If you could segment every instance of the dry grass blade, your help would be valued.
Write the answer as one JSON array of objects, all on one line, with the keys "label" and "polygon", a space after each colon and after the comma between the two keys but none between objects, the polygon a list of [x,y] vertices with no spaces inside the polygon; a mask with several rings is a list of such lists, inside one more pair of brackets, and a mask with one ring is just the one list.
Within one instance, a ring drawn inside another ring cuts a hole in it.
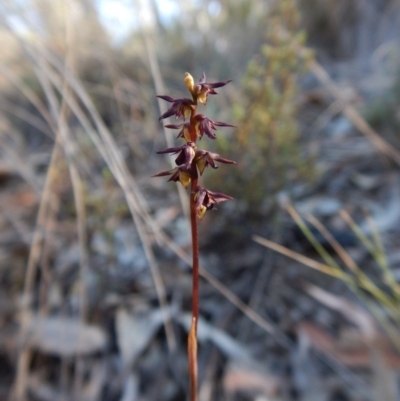
[{"label": "dry grass blade", "polygon": [[332,247],[348,268],[354,273],[358,273],[359,269],[357,265],[351,257],[329,232],[314,216],[308,214],[307,219],[315,228],[317,228],[324,237]]},{"label": "dry grass blade", "polygon": [[[74,199],[76,212],[80,262],[80,274],[81,278],[80,283],[81,287],[80,302],[80,320],[82,324],[86,319],[87,310],[86,299],[86,287],[85,285],[88,268],[88,256],[86,246],[87,242],[86,227],[86,215],[84,197],[82,184],[78,169],[74,161],[73,143],[68,126],[67,121],[70,111],[65,100],[66,93],[71,91],[68,84],[65,80],[61,92],[62,98],[58,121],[58,125],[61,133],[65,150],[67,157],[68,166],[71,179]],[[72,49],[73,47],[73,32],[71,22],[71,10],[66,2],[67,8],[65,15],[65,24],[66,28],[65,35],[66,48],[65,67],[72,71],[74,67],[74,61]]]},{"label": "dry grass blade", "polygon": [[377,247],[367,236],[363,231],[355,222],[348,212],[344,210],[340,210],[339,213],[342,218],[349,226],[353,231],[359,240],[376,260],[378,263],[382,260],[378,257],[376,257],[376,251]]},{"label": "dry grass blade", "polygon": [[[161,306],[165,312],[165,325],[167,337],[170,349],[174,350],[176,346],[176,342],[169,314],[167,307],[166,294],[161,275],[153,253],[146,229],[140,219],[141,214],[144,213],[137,198],[137,194],[135,192],[136,185],[131,178],[130,186],[128,181],[131,177],[129,173],[124,174],[119,171],[117,166],[117,170],[111,169],[124,192],[131,213],[147,257]],[[118,159],[122,161],[122,156],[118,153]]]},{"label": "dry grass blade", "polygon": [[[44,237],[44,233],[43,229],[46,225],[47,216],[50,205],[52,192],[51,188],[54,182],[54,166],[61,154],[61,146],[57,140],[53,149],[49,166],[36,220],[36,227],[33,236],[30,248],[27,267],[25,277],[23,293],[22,314],[20,333],[21,338],[25,337],[29,326],[28,317],[30,313],[33,288],[41,252],[41,245]],[[29,366],[31,357],[31,351],[27,348],[22,348],[18,357],[17,369],[16,376],[12,392],[15,399],[23,401],[25,397]]]},{"label": "dry grass blade", "polygon": [[[102,139],[107,143],[102,146],[103,154],[112,153],[111,159],[114,165],[114,174],[117,178],[125,192],[129,191],[127,182],[123,172],[127,171],[120,154],[116,148],[116,146],[88,96],[73,77],[60,62],[50,55],[44,50],[41,52],[35,52],[20,38],[15,34],[21,45],[31,61],[34,70],[48,99],[50,105],[52,118],[59,122],[57,102],[51,83],[53,84],[64,97],[63,98],[73,110],[68,101],[72,97],[67,95],[67,92],[62,93],[63,86],[59,79],[55,81],[55,74],[51,72],[41,56],[45,54],[53,61],[60,70],[64,79],[76,92],[88,109],[102,135]],[[137,208],[137,204],[132,193],[127,199],[150,266],[161,305],[166,312],[166,296],[161,277],[145,231],[138,216]],[[175,340],[170,319],[165,311],[165,324],[168,342],[171,350],[175,348]],[[25,357],[25,363],[21,363],[21,373],[17,379],[18,394],[22,397],[24,397],[25,390],[22,383],[26,382],[23,372],[27,369],[28,360]]]},{"label": "dry grass blade", "polygon": [[371,294],[375,296],[380,299],[386,303],[391,302],[380,290],[375,284],[360,268],[354,261],[346,251],[335,239],[321,223],[313,216],[309,215],[306,219],[316,228],[317,228],[324,237],[349,269],[355,276],[352,283],[348,283],[350,289],[355,292],[360,296],[361,296],[357,288],[359,284],[365,289],[369,290]]},{"label": "dry grass blade", "polygon": [[[70,94],[64,92],[64,99],[79,120],[105,160],[108,164],[111,171],[124,192],[128,205],[132,215],[146,255],[154,281],[157,294],[160,300],[161,305],[165,311],[165,325],[168,342],[171,350],[175,348],[176,342],[167,309],[166,294],[161,275],[149,241],[147,233],[139,218],[142,213],[147,213],[140,205],[136,191],[137,187],[125,164],[124,160],[111,135],[101,118],[88,95],[76,77],[69,71],[52,55],[44,49],[41,49],[41,54],[45,56],[52,65],[57,69],[86,107],[93,120],[100,135],[99,139],[97,132],[93,129],[91,124],[84,115],[83,111]],[[41,66],[49,78],[56,87],[60,87],[60,79],[44,64]]]},{"label": "dry grass blade", "polygon": [[338,271],[327,265],[316,261],[300,254],[285,247],[263,238],[256,235],[252,237],[254,241],[281,254],[299,262],[305,265],[321,272],[328,275],[341,279],[344,281],[350,281],[350,277],[345,273]]},{"label": "dry grass blade", "polygon": [[[81,269],[83,272],[87,261],[84,239],[84,234],[85,228],[83,227],[84,221],[84,207],[80,189],[78,172],[73,162],[72,151],[72,147],[69,140],[67,124],[65,122],[65,115],[67,111],[65,103],[60,107],[54,90],[45,72],[44,64],[40,58],[36,58],[34,54],[29,53],[33,60],[33,67],[37,77],[42,86],[50,106],[51,116],[56,120],[55,124],[66,153],[72,182],[75,202],[78,215],[78,234],[80,245]],[[24,379],[26,375],[27,367],[26,361],[29,359],[29,350],[22,351],[16,383],[17,395],[23,398],[25,397]],[[84,287],[82,287],[81,301],[84,306]],[[20,333],[25,334],[24,324]],[[65,92],[67,89],[64,84],[62,92]],[[83,305],[80,312],[84,315]]]},{"label": "dry grass blade", "polygon": [[324,260],[327,265],[331,266],[331,269],[337,270],[340,275],[341,271],[340,267],[333,258],[315,237],[313,233],[309,229],[300,216],[291,204],[287,204],[286,207],[287,210],[302,232],[313,246],[319,254]]},{"label": "dry grass blade", "polygon": [[[356,278],[347,275],[341,278],[349,287],[354,292],[358,293],[358,287],[361,287],[366,290],[378,300],[388,307],[394,307],[393,301],[386,293],[379,288],[377,284],[366,275],[357,265],[353,264],[351,260],[344,250],[341,250],[340,244],[334,244],[335,241],[331,237],[327,230],[322,229],[321,234],[338,249],[341,254],[352,267],[350,269],[356,276]],[[328,266],[340,276],[342,275],[342,270],[340,266],[326,250],[310,231],[294,208],[290,204],[287,205],[287,209],[290,214],[299,227],[320,255],[324,260]],[[371,244],[371,254],[374,255],[373,251],[373,247]],[[361,231],[357,225],[356,230]],[[361,238],[366,237],[362,234]],[[370,241],[367,238],[366,241]]]},{"label": "dry grass blade", "polygon": [[[147,29],[142,26],[142,31],[144,39],[148,60],[156,91],[157,94],[165,93],[164,85],[160,70],[158,61],[151,36]],[[189,205],[185,191],[181,186],[177,186],[180,200],[184,214],[187,220],[188,224],[188,234],[189,232]],[[172,133],[163,126],[164,135],[166,139],[167,147],[169,148],[173,146]],[[165,113],[167,109],[165,102],[158,98],[157,100],[161,115]],[[169,159],[172,168],[175,167],[173,160],[170,156]],[[169,119],[168,117],[167,122],[168,123]]]},{"label": "dry grass blade", "polygon": [[[367,306],[373,315],[381,324],[391,339],[394,345],[399,349],[399,342],[396,335],[396,328],[390,318],[398,325],[400,321],[399,318],[397,300],[380,287],[377,283],[361,270],[359,266],[354,262],[348,254],[319,221],[311,216],[307,218],[320,232],[336,252],[354,276],[343,273],[340,267],[326,251],[306,226],[301,218],[292,206],[288,204],[287,209],[300,228],[326,262],[325,270],[328,266],[331,270],[330,275],[335,276],[343,281]],[[343,210],[340,213],[342,217],[349,225],[360,240],[369,251],[376,261],[380,262],[376,256],[375,246],[356,224],[347,212]],[[268,240],[262,239],[262,244],[284,254],[310,266],[310,260],[307,261],[304,257]],[[387,275],[392,274],[384,269],[390,269],[384,263],[381,267]],[[373,301],[362,292],[361,289],[367,291],[372,297]],[[397,285],[394,285],[393,294],[397,295]],[[385,312],[383,314],[381,308],[384,308]],[[394,282],[389,280],[390,284]]]},{"label": "dry grass blade", "polygon": [[343,105],[343,112],[350,121],[355,125],[358,130],[364,134],[381,153],[389,157],[398,165],[400,165],[400,153],[391,145],[382,138],[362,117],[353,106],[346,104],[346,103],[342,96],[340,88],[336,85],[322,66],[317,61],[311,61],[309,67],[310,69],[322,84],[324,84],[337,101],[340,101]]}]

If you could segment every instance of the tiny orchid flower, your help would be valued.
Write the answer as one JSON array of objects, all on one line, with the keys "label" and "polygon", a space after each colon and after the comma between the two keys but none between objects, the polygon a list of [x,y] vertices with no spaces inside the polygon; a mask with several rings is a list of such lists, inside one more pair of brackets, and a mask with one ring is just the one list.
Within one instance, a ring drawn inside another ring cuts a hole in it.
[{"label": "tiny orchid flower", "polygon": [[216,204],[223,202],[227,200],[233,200],[234,198],[224,194],[210,191],[200,186],[197,186],[194,191],[195,191],[195,206],[197,215],[199,219],[202,219],[207,211],[214,209]]},{"label": "tiny orchid flower", "polygon": [[153,176],[154,177],[159,177],[171,175],[170,179],[168,181],[180,182],[184,187],[186,189],[190,183],[192,178],[192,177],[189,171],[186,170],[184,166],[179,166],[171,170],[161,172]]},{"label": "tiny orchid flower", "polygon": [[174,160],[177,166],[184,166],[186,170],[189,170],[196,153],[196,146],[194,142],[188,142],[184,145],[179,147],[168,148],[164,150],[156,152],[158,154],[164,154],[169,153],[174,154],[179,153],[178,157]]},{"label": "tiny orchid flower", "polygon": [[176,129],[182,128],[177,137],[178,138],[183,138],[187,141],[191,141],[191,137],[190,130],[191,126],[190,123],[185,123],[183,124],[173,124],[165,125],[165,128]]},{"label": "tiny orchid flower", "polygon": [[216,135],[214,134],[212,130],[216,130],[216,126],[221,127],[235,127],[235,126],[227,123],[214,121],[208,118],[202,114],[197,114],[194,118],[195,122],[195,126],[196,132],[200,139],[202,138],[205,133],[209,138],[214,139],[216,139]]},{"label": "tiny orchid flower", "polygon": [[171,116],[175,115],[176,118],[183,117],[184,120],[189,117],[193,110],[194,102],[190,99],[185,98],[179,99],[175,99],[169,96],[163,96],[159,95],[157,97],[174,104],[164,114],[159,117],[160,121]]},{"label": "tiny orchid flower", "polygon": [[195,154],[195,161],[198,169],[200,173],[200,175],[202,175],[205,168],[209,165],[214,169],[217,169],[218,167],[215,163],[215,161],[220,162],[226,164],[236,164],[236,162],[228,159],[222,158],[219,154],[206,151],[202,150],[197,150]]},{"label": "tiny orchid flower", "polygon": [[189,73],[185,73],[185,83],[192,95],[198,101],[203,104],[206,104],[208,95],[214,95],[218,93],[213,89],[225,86],[227,84],[233,80],[222,81],[214,83],[210,83],[206,82],[206,76],[204,71],[198,82],[195,86],[193,77]]}]

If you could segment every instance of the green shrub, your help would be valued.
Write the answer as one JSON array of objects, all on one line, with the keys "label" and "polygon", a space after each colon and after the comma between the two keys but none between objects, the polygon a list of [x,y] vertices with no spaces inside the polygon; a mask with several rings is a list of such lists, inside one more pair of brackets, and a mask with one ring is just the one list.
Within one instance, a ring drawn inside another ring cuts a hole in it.
[{"label": "green shrub", "polygon": [[226,184],[231,192],[240,187],[240,198],[246,197],[248,203],[257,209],[266,196],[274,194],[293,181],[311,171],[309,165],[301,159],[298,137],[297,117],[299,84],[299,77],[306,71],[311,52],[300,58],[298,50],[305,43],[305,35],[299,28],[299,14],[294,0],[284,0],[275,3],[266,23],[266,40],[259,52],[249,63],[242,81],[242,94],[233,109],[238,127],[236,140],[221,142],[219,146],[231,147],[233,152],[242,155],[236,158],[243,161],[236,171],[237,175],[232,180],[227,179]]}]

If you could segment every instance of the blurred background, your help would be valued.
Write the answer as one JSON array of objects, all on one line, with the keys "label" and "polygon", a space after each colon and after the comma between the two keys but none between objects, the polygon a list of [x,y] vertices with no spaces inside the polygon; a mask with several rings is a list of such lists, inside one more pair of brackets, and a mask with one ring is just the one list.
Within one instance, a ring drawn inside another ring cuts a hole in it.
[{"label": "blurred background", "polygon": [[81,401],[179,401],[188,399],[186,340],[191,310],[191,267],[187,193],[177,185],[152,175],[172,167],[174,159],[154,154],[158,150],[182,144],[173,131],[164,128],[157,118],[166,111],[167,103],[157,101],[156,94],[178,98],[188,96],[183,80],[186,70],[198,79],[204,70],[209,82],[233,79],[200,110],[213,120],[234,124],[236,128],[219,128],[215,142],[204,136],[200,145],[238,163],[206,171],[202,179],[207,188],[236,197],[208,214],[200,223],[201,265],[199,372],[199,401],[399,401],[400,330],[400,0],[0,0],[0,400]]}]

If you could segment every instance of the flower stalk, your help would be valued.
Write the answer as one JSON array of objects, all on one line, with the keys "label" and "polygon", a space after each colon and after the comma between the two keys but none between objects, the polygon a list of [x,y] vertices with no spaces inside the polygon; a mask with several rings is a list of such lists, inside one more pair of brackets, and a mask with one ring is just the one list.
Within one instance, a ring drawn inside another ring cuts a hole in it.
[{"label": "flower stalk", "polygon": [[190,387],[190,401],[197,401],[198,366],[197,359],[197,329],[199,314],[199,250],[198,229],[196,207],[196,193],[194,189],[196,188],[198,179],[196,177],[192,182],[190,198],[190,214],[191,224],[192,246],[192,308],[192,319],[188,339],[188,358]]},{"label": "flower stalk", "polygon": [[185,98],[177,99],[163,95],[158,97],[172,104],[170,108],[159,118],[160,120],[173,116],[184,119],[184,123],[166,125],[165,128],[176,129],[181,129],[177,137],[186,141],[183,145],[158,151],[157,154],[177,154],[175,161],[177,168],[159,173],[153,177],[170,176],[169,181],[180,182],[186,188],[190,187],[190,211],[192,246],[193,259],[192,264],[192,319],[188,337],[188,362],[190,386],[190,401],[197,401],[198,374],[197,351],[197,328],[199,317],[199,253],[198,220],[203,218],[206,212],[215,208],[217,204],[234,198],[227,195],[206,189],[198,184],[199,178],[208,166],[214,169],[218,167],[216,163],[237,164],[233,161],[222,157],[218,154],[197,148],[197,139],[201,140],[204,134],[211,139],[216,139],[215,130],[219,127],[235,127],[227,123],[213,121],[202,114],[197,114],[198,103],[206,104],[208,95],[217,95],[215,89],[225,86],[231,80],[212,83],[208,83],[204,72],[196,85],[190,73],[185,73],[184,81],[193,99]]}]

